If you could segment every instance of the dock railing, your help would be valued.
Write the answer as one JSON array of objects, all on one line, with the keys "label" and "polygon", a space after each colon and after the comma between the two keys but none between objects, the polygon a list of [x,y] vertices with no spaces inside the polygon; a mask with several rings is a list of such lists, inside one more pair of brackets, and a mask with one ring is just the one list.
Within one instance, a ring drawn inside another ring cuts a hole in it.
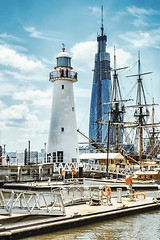
[{"label": "dock railing", "polygon": [[61,194],[60,193],[46,192],[40,192],[17,190],[12,190],[0,189],[0,214],[6,214],[11,216],[13,214],[31,214],[59,216],[64,216],[65,214],[65,210]]},{"label": "dock railing", "polygon": [[[101,190],[101,189],[99,185],[88,185],[84,184],[84,178],[73,178],[71,179],[65,179],[65,186],[61,187],[60,189],[60,193],[61,193],[64,205],[65,206],[67,205],[79,203],[86,202],[90,201],[92,198],[93,191],[99,192],[100,194]],[[53,188],[52,191],[52,192],[56,192],[58,190]]]}]

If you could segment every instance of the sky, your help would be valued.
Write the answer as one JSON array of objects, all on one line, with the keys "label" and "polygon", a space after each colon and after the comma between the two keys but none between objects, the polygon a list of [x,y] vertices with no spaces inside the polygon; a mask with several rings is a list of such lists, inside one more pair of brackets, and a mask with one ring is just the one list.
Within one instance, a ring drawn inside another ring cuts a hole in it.
[{"label": "sky", "polygon": [[[0,84],[1,88],[0,95],[0,146],[6,144],[6,151],[10,151],[23,150],[28,147],[28,141],[31,141],[31,150],[35,150],[40,151],[48,140],[48,136],[50,120],[53,90],[54,84],[49,81],[49,72],[53,71],[56,64],[56,57],[61,51],[63,42],[65,45],[66,51],[72,58],[72,64],[73,70],[78,72],[78,82],[74,84],[74,88],[77,124],[77,128],[88,136],[90,103],[94,63],[94,56],[97,50],[97,33],[100,33],[101,21],[101,5],[103,5],[104,31],[107,36],[107,50],[111,55],[111,65],[113,68],[113,49],[116,48],[117,67],[130,66],[127,70],[118,73],[119,79],[121,85],[123,98],[136,97],[136,91],[134,88],[137,79],[125,78],[128,75],[137,73],[137,63],[138,51],[140,51],[142,68],[143,72],[152,72],[143,79],[148,101],[151,102],[154,96],[156,104],[160,104],[160,76],[159,72],[160,66],[160,0],[100,0],[57,0],[0,0]],[[157,106],[157,122],[160,119],[159,106]],[[81,141],[81,135],[78,140]]]}]

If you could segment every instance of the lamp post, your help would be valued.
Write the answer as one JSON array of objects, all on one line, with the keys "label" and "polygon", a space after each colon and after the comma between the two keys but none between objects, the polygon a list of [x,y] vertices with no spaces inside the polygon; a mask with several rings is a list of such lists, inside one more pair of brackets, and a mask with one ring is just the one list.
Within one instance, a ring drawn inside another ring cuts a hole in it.
[{"label": "lamp post", "polygon": [[46,143],[44,143],[44,163],[46,163]]},{"label": "lamp post", "polygon": [[28,142],[28,155],[27,164],[30,165],[30,139]]},{"label": "lamp post", "polygon": [[4,156],[5,154],[5,150],[6,144],[4,144]]},{"label": "lamp post", "polygon": [[4,144],[4,160],[5,164],[6,162],[5,150],[6,144]]}]

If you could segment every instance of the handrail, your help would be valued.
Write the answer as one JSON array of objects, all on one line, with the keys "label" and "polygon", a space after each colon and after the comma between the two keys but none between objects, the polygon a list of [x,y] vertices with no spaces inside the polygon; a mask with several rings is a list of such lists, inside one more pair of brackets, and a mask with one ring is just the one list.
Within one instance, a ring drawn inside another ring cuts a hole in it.
[{"label": "handrail", "polygon": [[39,192],[19,190],[12,190],[0,189],[0,214],[7,214],[11,216],[13,214],[11,213],[26,214],[34,214],[45,215],[64,216],[65,214],[65,210],[61,194],[60,193],[46,192]]},{"label": "handrail", "polygon": [[49,77],[50,81],[52,79],[59,78],[63,78],[63,77],[67,78],[76,79],[77,81],[77,72],[69,70],[67,71],[62,70],[60,71],[57,70],[55,71],[50,72]]}]

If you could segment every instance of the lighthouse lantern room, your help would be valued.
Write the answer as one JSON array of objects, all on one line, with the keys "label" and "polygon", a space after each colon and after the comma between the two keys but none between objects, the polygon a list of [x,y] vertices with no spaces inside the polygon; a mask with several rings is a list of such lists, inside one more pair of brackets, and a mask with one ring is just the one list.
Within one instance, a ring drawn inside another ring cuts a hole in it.
[{"label": "lighthouse lantern room", "polygon": [[77,72],[72,71],[71,62],[71,58],[68,53],[65,52],[64,43],[63,46],[62,51],[57,57],[57,65],[54,71],[50,72],[49,76],[49,80],[54,83],[53,95],[51,117],[49,135],[47,151],[47,162],[62,162],[66,163],[77,162],[79,161],[78,138],[77,134],[76,117],[74,99],[73,83],[77,81]]}]

